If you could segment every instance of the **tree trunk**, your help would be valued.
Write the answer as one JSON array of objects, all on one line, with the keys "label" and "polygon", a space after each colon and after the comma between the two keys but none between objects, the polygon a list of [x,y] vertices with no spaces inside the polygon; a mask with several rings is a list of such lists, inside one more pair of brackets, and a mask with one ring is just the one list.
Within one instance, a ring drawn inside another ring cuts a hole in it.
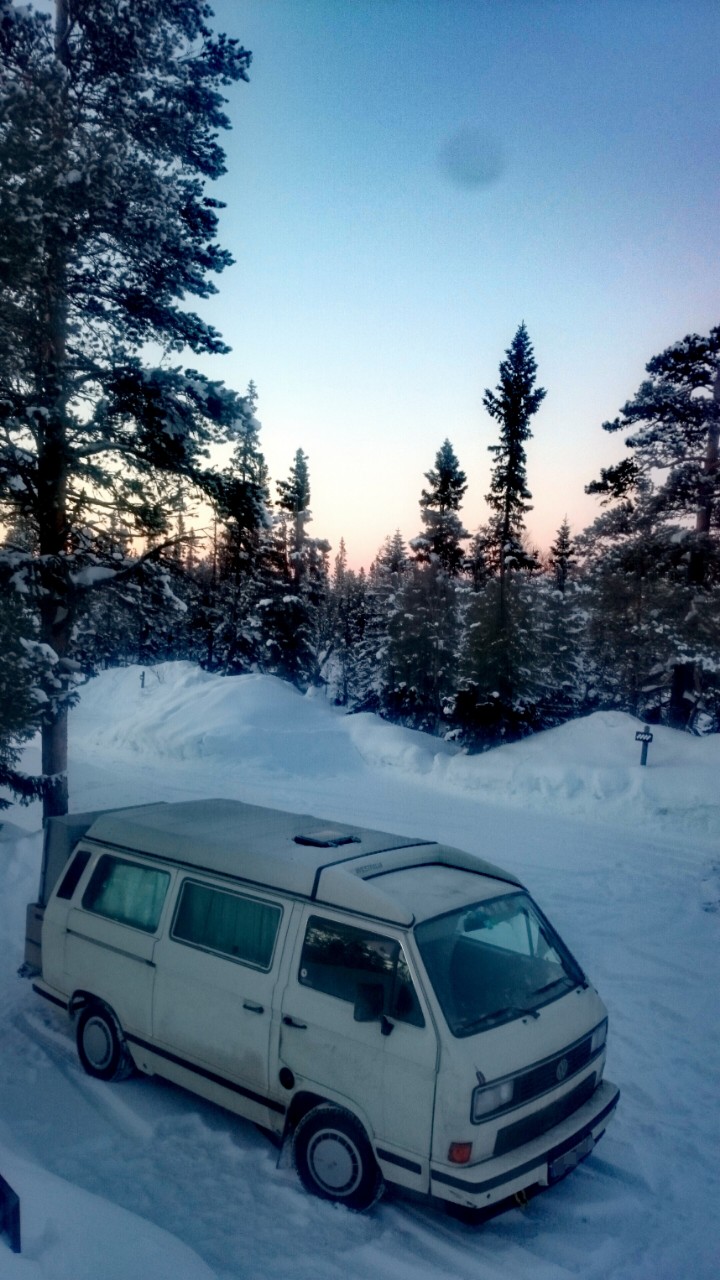
[{"label": "tree trunk", "polygon": [[695,681],[695,665],[692,661],[675,665],[673,670],[670,699],[668,714],[668,722],[671,727],[682,730],[687,728],[690,715],[694,707],[694,699],[690,695],[694,689]]},{"label": "tree trunk", "polygon": [[[68,468],[66,426],[67,414],[66,349],[67,340],[66,247],[63,243],[46,244],[47,266],[42,305],[44,309],[43,341],[39,352],[38,389],[47,412],[38,453],[38,520],[43,596],[40,609],[40,640],[53,650],[61,661],[67,655],[72,625],[68,580],[61,560],[67,549],[67,480]],[[68,755],[68,705],[61,700],[42,724],[42,771],[45,781],[42,819],[68,813],[67,759]],[[68,38],[70,19],[68,0],[56,0],[55,55],[66,68],[70,64]],[[61,112],[51,125],[61,140],[67,124]]]},{"label": "tree trunk", "polygon": [[43,798],[43,822],[52,816],[63,815],[68,812],[68,789],[67,768],[68,746],[68,715],[66,707],[62,707],[49,723],[42,725],[42,771],[44,776],[45,788]]}]

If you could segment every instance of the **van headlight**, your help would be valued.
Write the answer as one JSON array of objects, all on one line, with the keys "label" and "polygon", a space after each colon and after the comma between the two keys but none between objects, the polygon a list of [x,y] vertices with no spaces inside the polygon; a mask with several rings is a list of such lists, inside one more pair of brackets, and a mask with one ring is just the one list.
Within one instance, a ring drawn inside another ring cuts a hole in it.
[{"label": "van headlight", "polygon": [[590,1051],[591,1057],[599,1052],[606,1043],[608,1028],[608,1020],[606,1019],[597,1026],[592,1034],[591,1040]]},{"label": "van headlight", "polygon": [[506,1107],[512,1102],[514,1089],[514,1080],[505,1080],[492,1085],[478,1087],[473,1092],[472,1098],[471,1119],[476,1123],[491,1113]]}]

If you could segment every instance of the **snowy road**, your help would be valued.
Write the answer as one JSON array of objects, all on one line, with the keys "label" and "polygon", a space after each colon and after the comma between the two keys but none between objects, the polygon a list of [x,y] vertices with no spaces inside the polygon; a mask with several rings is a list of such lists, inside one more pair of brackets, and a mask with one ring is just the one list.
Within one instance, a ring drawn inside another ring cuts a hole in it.
[{"label": "snowy road", "polygon": [[[669,736],[673,765],[663,779],[659,741],[654,777],[639,776],[634,749],[625,760],[618,744],[632,738],[633,721],[594,717],[569,727],[571,764],[563,759],[563,740],[545,734],[546,751],[506,748],[481,760],[469,786],[466,761],[432,740],[361,717],[347,717],[268,678],[218,679],[175,663],[141,689],[137,671],[108,672],[91,685],[73,717],[71,791],[73,809],[220,794],[447,841],[507,864],[524,879],[586,968],[610,1009],[611,1031],[607,1072],[623,1091],[619,1113],[593,1156],[564,1183],[476,1230],[431,1207],[389,1196],[368,1216],[357,1216],[307,1197],[290,1169],[276,1169],[276,1151],[256,1129],[166,1083],[141,1078],[106,1086],[81,1072],[66,1023],[19,979],[25,902],[34,897],[39,859],[38,836],[0,843],[0,1021],[0,1173],[22,1186],[26,1252],[15,1258],[0,1244],[2,1280],[130,1280],[178,1275],[184,1280],[336,1280],[435,1280],[443,1277],[551,1280],[716,1280],[720,1255],[720,1040],[718,1036],[720,853],[708,837],[720,827],[716,742]],[[38,827],[37,812],[17,810],[7,816],[28,830]]]}]

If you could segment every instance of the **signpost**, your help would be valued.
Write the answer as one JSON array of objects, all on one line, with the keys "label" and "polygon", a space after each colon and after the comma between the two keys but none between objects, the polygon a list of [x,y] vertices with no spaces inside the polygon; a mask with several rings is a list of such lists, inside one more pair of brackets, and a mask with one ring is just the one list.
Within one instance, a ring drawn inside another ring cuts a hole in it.
[{"label": "signpost", "polygon": [[648,745],[653,741],[653,735],[648,725],[644,725],[644,730],[635,732],[635,740],[642,743],[641,756],[640,765],[647,766]]}]

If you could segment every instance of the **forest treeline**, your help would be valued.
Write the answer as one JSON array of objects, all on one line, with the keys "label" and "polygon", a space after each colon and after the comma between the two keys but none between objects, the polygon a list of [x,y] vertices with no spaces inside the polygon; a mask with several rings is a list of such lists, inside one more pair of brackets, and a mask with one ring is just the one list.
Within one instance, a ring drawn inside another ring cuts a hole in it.
[{"label": "forest treeline", "polygon": [[[103,665],[184,658],[223,673],[270,672],[304,689],[318,685],[349,712],[365,709],[481,749],[606,705],[700,732],[719,728],[720,514],[720,330],[688,336],[650,361],[637,394],[605,428],[625,437],[625,455],[589,484],[602,506],[592,527],[576,534],[558,512],[558,532],[549,556],[541,557],[528,542],[525,521],[531,502],[524,449],[543,398],[530,336],[521,324],[482,403],[496,428],[485,526],[468,532],[461,519],[467,481],[450,440],[440,441],[419,494],[418,532],[407,544],[393,529],[366,573],[350,570],[343,546],[333,551],[311,526],[310,463],[299,448],[286,478],[271,484],[261,447],[254,386],[241,396],[191,363],[228,352],[221,335],[191,308],[216,290],[214,279],[232,260],[216,240],[221,203],[205,192],[226,170],[219,134],[230,126],[226,95],[247,78],[252,56],[236,39],[214,32],[205,0],[55,1],[53,15],[10,0],[0,2],[0,786],[21,799],[43,796],[44,816],[67,812],[67,717],[82,681]],[[43,775],[29,778],[20,769],[21,744],[40,728]],[[194,529],[191,510],[200,502],[213,512],[211,531]],[[214,466],[216,445],[232,446],[228,465]]]},{"label": "forest treeline", "polygon": [[[348,711],[372,710],[393,721],[455,739],[479,751],[603,707],[623,709],[648,721],[709,733],[720,728],[720,609],[716,394],[720,333],[688,337],[648,364],[649,379],[606,430],[631,432],[625,458],[588,485],[604,506],[593,526],[574,535],[564,517],[545,557],[528,542],[524,519],[530,508],[524,445],[545,391],[537,386],[534,350],[522,324],[501,364],[497,389],[485,392],[485,408],[497,421],[486,525],[470,534],[461,521],[467,479],[449,439],[440,445],[419,497],[419,534],[406,542],[398,531],[388,536],[367,571],[349,569],[344,542],[333,556],[329,543],[311,532],[310,462],[299,448],[286,479],[272,487],[261,449],[255,387],[249,387],[232,461],[215,476],[216,506],[211,532],[189,528],[179,493],[161,531],[145,545],[143,572],[130,577],[98,567],[133,558],[128,538],[112,515],[101,534],[80,530],[85,566],[76,574],[80,588],[97,576],[104,587],[81,595],[72,634],[72,660],[83,673],[104,666],[186,659],[227,675],[258,671],[277,675],[303,690],[315,685]],[[33,526],[19,522],[6,538],[6,549],[35,549]],[[32,634],[32,619],[16,603],[13,617],[19,633]]]}]

